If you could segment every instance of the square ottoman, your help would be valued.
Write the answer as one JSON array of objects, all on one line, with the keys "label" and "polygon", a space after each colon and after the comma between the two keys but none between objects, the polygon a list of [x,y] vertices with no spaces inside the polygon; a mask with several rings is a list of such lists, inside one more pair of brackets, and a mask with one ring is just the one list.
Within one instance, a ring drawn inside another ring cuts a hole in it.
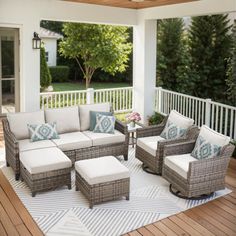
[{"label": "square ottoman", "polygon": [[57,187],[67,185],[70,190],[71,188],[71,171],[72,163],[70,159],[59,149],[55,147],[50,148],[45,148],[26,151],[20,153],[20,171],[21,179],[28,185],[31,190],[33,198],[37,192],[50,189],[53,189]]},{"label": "square ottoman", "polygon": [[129,199],[130,183],[130,176],[128,168],[123,165],[113,156],[106,156],[93,159],[83,160],[75,162],[76,182],[76,191],[80,190],[86,197],[89,201],[89,206],[92,210],[94,204],[96,204],[111,200],[114,200],[123,196],[125,196],[127,201]]}]

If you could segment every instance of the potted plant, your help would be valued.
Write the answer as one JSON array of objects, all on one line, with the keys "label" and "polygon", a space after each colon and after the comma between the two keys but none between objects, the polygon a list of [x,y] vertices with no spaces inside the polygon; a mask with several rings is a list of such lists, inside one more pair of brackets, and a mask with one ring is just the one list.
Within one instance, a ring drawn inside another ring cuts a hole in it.
[{"label": "potted plant", "polygon": [[127,121],[130,123],[130,127],[135,127],[135,123],[141,120],[141,117],[139,113],[137,112],[133,112],[129,114],[126,116]]}]

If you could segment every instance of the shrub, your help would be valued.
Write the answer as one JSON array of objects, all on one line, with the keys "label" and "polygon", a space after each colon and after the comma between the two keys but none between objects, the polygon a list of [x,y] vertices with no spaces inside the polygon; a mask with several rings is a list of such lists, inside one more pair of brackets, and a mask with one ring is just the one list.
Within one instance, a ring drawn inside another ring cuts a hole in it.
[{"label": "shrub", "polygon": [[45,48],[43,47],[41,47],[40,52],[40,84],[42,89],[47,88],[49,86],[50,86],[52,78],[51,77],[49,69],[47,65],[46,59]]},{"label": "shrub", "polygon": [[163,121],[164,117],[162,114],[155,112],[155,114],[150,117],[149,117],[148,121],[149,125],[155,125],[159,124]]},{"label": "shrub", "polygon": [[67,66],[51,66],[53,67],[49,67],[50,73],[51,73],[52,81],[53,82],[67,82],[69,79],[69,67]]}]

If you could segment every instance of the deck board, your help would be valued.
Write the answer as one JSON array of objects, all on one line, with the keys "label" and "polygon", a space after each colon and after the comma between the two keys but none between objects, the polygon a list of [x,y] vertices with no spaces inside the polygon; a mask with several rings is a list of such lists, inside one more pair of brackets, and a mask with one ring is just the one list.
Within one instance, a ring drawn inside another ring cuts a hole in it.
[{"label": "deck board", "polygon": [[[226,178],[226,184],[233,192],[225,196],[202,205],[154,223],[140,228],[134,231],[125,234],[125,236],[161,236],[165,235],[169,236],[184,235],[205,235],[210,236],[217,235],[221,236],[226,235],[236,235],[236,159],[231,159]],[[16,235],[29,236],[42,236],[43,234],[25,207],[16,194],[6,178],[0,169],[0,235],[3,236],[8,235],[12,236]],[[2,130],[2,126],[0,123],[0,147],[4,147],[3,135]]]}]

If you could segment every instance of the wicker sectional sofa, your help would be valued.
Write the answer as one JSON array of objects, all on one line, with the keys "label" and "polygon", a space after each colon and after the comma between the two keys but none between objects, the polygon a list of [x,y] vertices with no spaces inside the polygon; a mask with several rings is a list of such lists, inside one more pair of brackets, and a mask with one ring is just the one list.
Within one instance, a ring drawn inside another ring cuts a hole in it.
[{"label": "wicker sectional sofa", "polygon": [[[114,156],[123,155],[126,161],[128,157],[128,148],[129,136],[126,125],[116,120],[115,127],[115,133],[113,134],[94,133],[89,130],[90,122],[90,111],[110,112],[110,103],[101,103],[99,104],[81,105],[73,107],[50,109],[27,113],[19,113],[9,114],[6,118],[2,120],[4,132],[7,166],[11,166],[15,173],[16,180],[19,180],[21,169],[20,165],[21,153],[37,149],[54,148],[58,148],[70,159],[73,165],[78,160],[88,159],[93,158],[110,155]],[[37,142],[30,142],[27,124],[35,124],[50,123],[55,121],[57,125],[57,130],[61,139],[39,141]]]}]

